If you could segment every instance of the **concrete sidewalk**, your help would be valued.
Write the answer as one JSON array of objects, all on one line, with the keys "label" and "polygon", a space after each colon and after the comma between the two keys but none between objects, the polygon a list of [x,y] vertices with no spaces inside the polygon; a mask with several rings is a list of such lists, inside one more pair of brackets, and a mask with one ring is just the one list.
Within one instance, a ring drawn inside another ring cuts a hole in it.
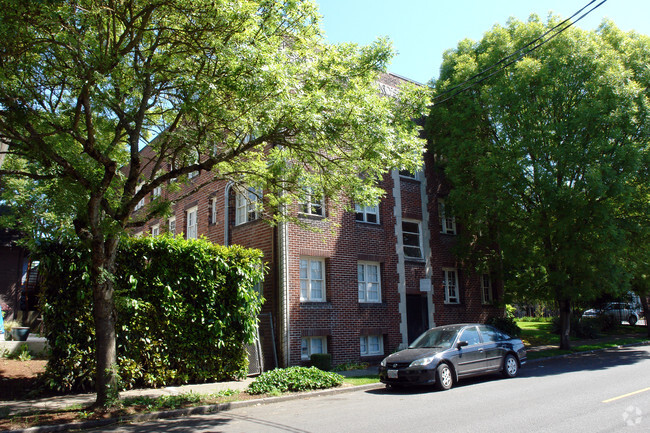
[{"label": "concrete sidewalk", "polygon": [[[86,406],[92,404],[96,398],[96,393],[65,395],[32,400],[14,401],[0,401],[0,415],[9,416],[27,412],[48,411],[67,408],[73,406]],[[243,380],[169,387],[154,389],[137,389],[120,392],[120,398],[139,397],[147,397],[154,398],[166,395],[175,395],[191,393],[202,394],[211,394],[226,390],[244,391],[255,378],[249,377]],[[366,370],[355,370],[339,372],[341,375],[350,377],[355,376],[378,375],[378,367],[372,367]]]}]

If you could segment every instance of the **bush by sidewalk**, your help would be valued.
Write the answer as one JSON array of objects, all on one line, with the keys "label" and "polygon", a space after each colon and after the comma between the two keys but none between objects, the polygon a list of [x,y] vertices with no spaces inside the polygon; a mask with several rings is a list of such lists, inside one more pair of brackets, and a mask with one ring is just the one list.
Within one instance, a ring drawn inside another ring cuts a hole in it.
[{"label": "bush by sidewalk", "polygon": [[[190,240],[161,236],[125,239],[121,242],[115,273],[116,322],[118,373],[123,388],[153,387],[224,380],[246,376],[248,363],[244,343],[252,341],[262,300],[253,287],[264,276],[260,252],[236,246],[224,247],[202,240]],[[41,307],[47,337],[52,351],[44,378],[47,387],[60,392],[93,390],[96,366],[94,351],[95,339],[92,309],[92,292],[88,284],[89,265],[88,254],[73,244],[52,244],[43,246],[41,266],[44,270],[44,290]]]}]

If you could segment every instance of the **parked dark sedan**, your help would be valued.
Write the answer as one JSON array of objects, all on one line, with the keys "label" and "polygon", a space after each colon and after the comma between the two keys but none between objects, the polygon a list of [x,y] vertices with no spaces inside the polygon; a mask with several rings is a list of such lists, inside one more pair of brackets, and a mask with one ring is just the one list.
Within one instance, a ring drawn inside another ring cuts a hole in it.
[{"label": "parked dark sedan", "polygon": [[461,378],[497,372],[502,372],[505,377],[515,377],[520,367],[526,362],[526,352],[521,339],[511,337],[491,326],[480,324],[457,324],[432,328],[421,335],[406,349],[395,353],[385,358],[380,364],[379,373],[380,381],[388,386],[434,384],[437,389],[444,390],[451,388],[454,383]]}]

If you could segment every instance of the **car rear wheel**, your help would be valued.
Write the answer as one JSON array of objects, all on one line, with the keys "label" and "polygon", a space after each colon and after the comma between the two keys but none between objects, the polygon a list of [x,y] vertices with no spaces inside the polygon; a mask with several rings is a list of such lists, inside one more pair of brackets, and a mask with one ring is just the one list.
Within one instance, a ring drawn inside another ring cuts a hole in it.
[{"label": "car rear wheel", "polygon": [[437,367],[436,372],[436,380],[435,385],[438,390],[447,390],[451,388],[453,384],[453,378],[452,373],[450,368],[447,364],[443,363]]},{"label": "car rear wheel", "polygon": [[504,360],[503,375],[506,377],[511,378],[516,376],[518,372],[518,363],[516,359],[513,354],[508,354]]},{"label": "car rear wheel", "polygon": [[637,321],[637,317],[633,315],[631,315],[628,319],[628,323],[632,326],[634,326],[635,325]]}]

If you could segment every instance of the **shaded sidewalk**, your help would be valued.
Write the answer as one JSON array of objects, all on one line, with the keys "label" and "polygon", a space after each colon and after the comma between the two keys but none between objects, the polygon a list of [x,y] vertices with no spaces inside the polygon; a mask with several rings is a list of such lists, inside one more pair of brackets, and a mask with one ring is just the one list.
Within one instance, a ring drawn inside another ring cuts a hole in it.
[{"label": "shaded sidewalk", "polygon": [[[28,412],[61,410],[73,406],[87,406],[95,402],[96,396],[95,392],[85,394],[71,394],[30,400],[0,401],[0,413],[2,417],[10,416]],[[227,390],[244,391],[255,378],[249,377],[242,380],[167,387],[155,389],[137,389],[120,392],[120,398],[147,397],[154,398],[167,395],[177,395],[191,393],[207,395]],[[378,367],[371,367],[365,370],[355,370],[339,372],[340,375],[351,377],[355,376],[378,375]]]}]

